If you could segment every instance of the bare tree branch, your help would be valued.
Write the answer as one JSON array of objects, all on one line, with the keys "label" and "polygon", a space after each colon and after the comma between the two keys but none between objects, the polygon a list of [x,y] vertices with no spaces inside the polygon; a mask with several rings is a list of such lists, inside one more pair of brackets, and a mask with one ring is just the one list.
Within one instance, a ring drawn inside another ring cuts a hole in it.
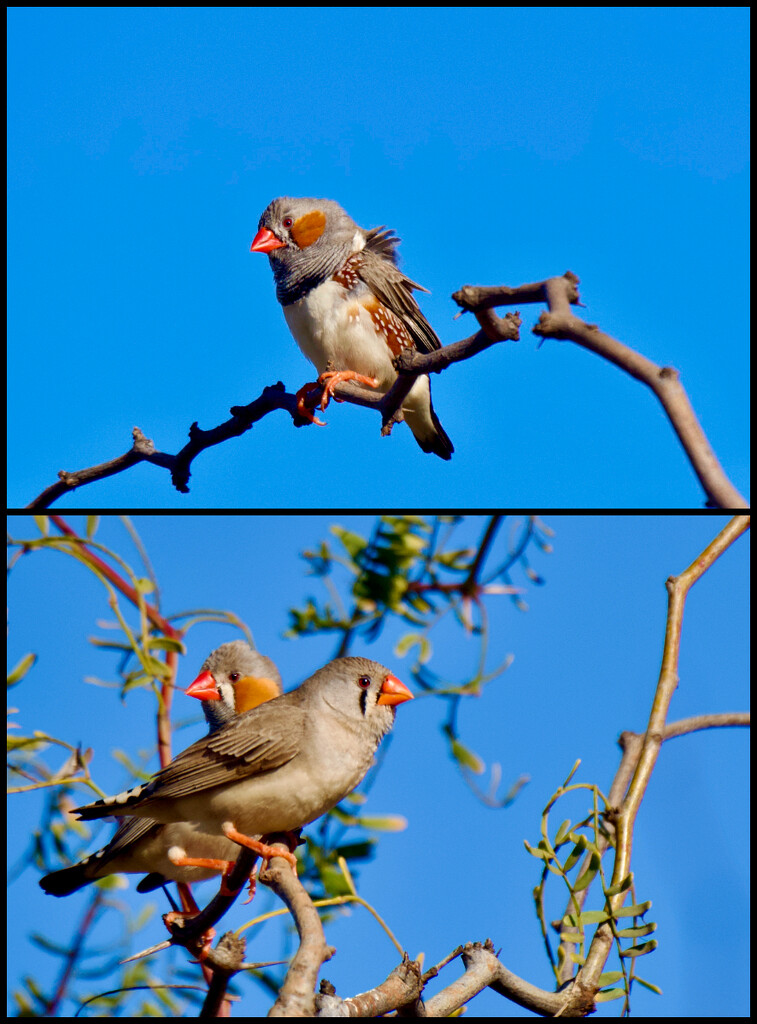
[{"label": "bare tree branch", "polygon": [[580,280],[569,270],[563,276],[514,288],[489,288],[465,286],[452,297],[463,308],[474,312],[480,318],[482,313],[490,315],[493,306],[546,301],[550,311],[542,313],[532,332],[540,337],[572,341],[602,357],[649,387],[660,401],[705,492],[708,507],[731,509],[748,508],[748,503],[728,479],[708,441],[680,381],[678,371],[671,367],[661,367],[627,346],[577,317],[571,311],[570,304],[579,304],[577,286]]},{"label": "bare tree branch", "polygon": [[[664,647],[657,686],[646,731],[628,790],[615,818],[616,850],[611,885],[617,886],[629,875],[635,822],[663,742],[669,706],[678,684],[678,663],[684,608],[689,590],[721,555],[749,528],[749,516],[735,516],[683,573],[667,579],[668,607]],[[579,1000],[593,998],[600,987],[598,983],[613,941],[612,930],[609,924],[602,924],[595,932],[584,963],[575,978],[574,989]],[[610,908],[614,911],[622,907],[626,893],[620,892],[609,899]]]},{"label": "bare tree branch", "polygon": [[[261,878],[282,900],[291,912],[299,934],[300,944],[291,962],[284,982],[268,1015],[290,1017],[315,1016],[315,988],[319,971],[323,963],[332,957],[334,950],[326,942],[318,911],[288,862],[282,858],[274,858],[269,869]],[[279,845],[288,852],[289,847],[284,843]]]},{"label": "bare tree branch", "polygon": [[[748,508],[748,503],[727,478],[698,421],[675,369],[658,365],[571,313],[571,305],[580,305],[577,276],[568,270],[564,275],[516,287],[465,286],[451,296],[460,307],[475,314],[482,329],[478,333],[429,353],[405,351],[394,361],[399,375],[389,391],[382,395],[353,383],[340,383],[333,392],[338,400],[377,409],[382,417],[382,435],[390,434],[394,424],[403,418],[401,406],[419,375],[441,372],[455,362],[466,360],[502,340],[519,340],[520,316],[515,312],[499,318],[492,310],[496,306],[543,302],[549,306],[532,330],[538,337],[571,340],[614,364],[653,390],[664,409],[705,492],[709,508]],[[44,510],[68,491],[118,473],[144,461],[170,470],[173,484],[180,493],[188,493],[191,463],[202,451],[246,432],[253,424],[277,408],[289,413],[296,427],[308,423],[297,411],[297,397],[286,392],[281,382],[268,387],[248,405],[231,407],[231,418],[210,430],[202,430],[195,421],[189,429],[189,442],[175,455],[159,451],[137,426],[133,429],[132,449],[108,462],[74,472],[60,470],[58,482],[46,489],[26,507],[31,510]],[[321,391],[315,387],[304,401],[312,409],[321,401]]]},{"label": "bare tree branch", "polygon": [[[625,729],[617,740],[622,752],[622,757],[608,794],[608,803],[611,808],[618,808],[622,806],[631,780],[635,772],[643,748],[645,736]],[[748,727],[750,723],[750,712],[703,713],[665,725],[663,737],[665,741],[705,729],[731,727]],[[589,886],[572,894],[558,925],[564,935],[569,929],[562,923],[566,914],[582,911],[592,890]],[[608,831],[607,835],[599,835],[596,846],[601,857],[605,854],[615,833],[614,817],[608,815],[605,821]],[[567,983],[572,977],[575,965],[570,956],[566,956],[560,972],[560,980]],[[578,878],[589,868],[592,853],[588,852],[576,871]]]},{"label": "bare tree branch", "polygon": [[[420,1000],[424,982],[418,962],[410,960],[406,952],[402,962],[392,969],[386,980],[367,992],[341,1000],[336,994],[334,987],[326,980],[321,982],[320,992],[316,997],[317,1016],[380,1017],[399,1009],[398,1016],[426,1016],[425,1008]],[[402,1011],[407,1006],[407,1012]]]},{"label": "bare tree branch", "polygon": [[448,1016],[488,986],[510,1000],[542,1016],[555,1016],[562,1013],[569,1002],[573,1009],[569,1016],[583,1016],[593,1008],[593,1000],[582,1008],[575,1004],[571,986],[565,991],[556,993],[539,988],[514,974],[502,965],[495,953],[491,940],[487,939],[485,943],[469,943],[464,946],[462,956],[465,972],[459,979],[426,1002],[426,1015],[435,1017]]}]

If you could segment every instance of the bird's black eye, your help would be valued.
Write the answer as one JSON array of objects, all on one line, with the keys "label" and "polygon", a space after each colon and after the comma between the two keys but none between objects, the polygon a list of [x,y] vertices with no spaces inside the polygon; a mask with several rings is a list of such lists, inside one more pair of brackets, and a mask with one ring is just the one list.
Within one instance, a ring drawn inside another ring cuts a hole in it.
[{"label": "bird's black eye", "polygon": [[234,683],[238,681],[240,677],[240,673],[238,672],[232,672],[234,673],[230,673],[229,677],[230,681]]},{"label": "bird's black eye", "polygon": [[370,687],[371,682],[371,678],[367,676],[361,676],[358,680],[358,684],[361,689],[366,690]]},{"label": "bird's black eye", "polygon": [[285,228],[290,228],[293,224],[293,219],[290,217],[288,217],[284,219],[282,223]]}]

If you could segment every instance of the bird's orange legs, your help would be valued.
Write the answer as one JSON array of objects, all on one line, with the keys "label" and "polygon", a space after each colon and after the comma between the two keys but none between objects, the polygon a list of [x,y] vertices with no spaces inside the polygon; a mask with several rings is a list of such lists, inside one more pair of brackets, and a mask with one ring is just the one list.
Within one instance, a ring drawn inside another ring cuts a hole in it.
[{"label": "bird's orange legs", "polygon": [[354,381],[374,388],[378,386],[378,379],[349,370],[343,371],[326,371],[320,375],[317,382],[307,383],[296,392],[298,413],[305,419],[318,425],[327,425],[322,421],[316,418],[311,408],[304,403],[316,387],[322,389],[321,401],[315,405],[324,411],[332,397],[335,401],[344,401],[334,394],[334,390],[338,384],[347,381]]}]

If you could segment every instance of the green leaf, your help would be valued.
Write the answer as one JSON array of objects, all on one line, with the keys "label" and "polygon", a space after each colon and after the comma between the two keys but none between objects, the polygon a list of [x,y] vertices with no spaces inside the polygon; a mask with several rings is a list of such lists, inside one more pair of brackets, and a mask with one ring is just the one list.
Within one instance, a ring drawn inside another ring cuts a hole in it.
[{"label": "green leaf", "polygon": [[430,660],[432,652],[432,646],[427,636],[417,633],[408,633],[399,640],[395,646],[395,655],[398,657],[403,657],[415,646],[419,646],[418,661],[423,664]]},{"label": "green leaf", "polygon": [[595,997],[596,1002],[611,1001],[625,996],[626,994],[625,990],[621,988],[615,988],[611,989],[608,989],[598,992]]},{"label": "green leaf", "polygon": [[336,855],[342,857],[348,861],[362,861],[372,859],[375,854],[377,843],[375,839],[370,839],[361,842],[345,844],[338,846],[335,851]]},{"label": "green leaf", "polygon": [[408,533],[406,537],[406,547],[416,555],[424,552],[427,544],[427,538]]},{"label": "green leaf", "polygon": [[555,848],[558,848],[562,843],[566,836],[570,832],[571,823],[570,819],[566,819],[559,827],[554,842]]},{"label": "green leaf", "polygon": [[568,775],[562,784],[562,789],[568,786],[573,776],[578,769],[581,763],[581,759],[577,759]]},{"label": "green leaf", "polygon": [[629,872],[629,874],[617,884],[609,887],[605,890],[605,895],[609,897],[620,894],[630,888],[633,882],[633,872]]},{"label": "green leaf", "polygon": [[156,636],[150,638],[147,645],[150,650],[157,650],[172,651],[182,655],[186,655],[186,648],[183,642],[178,639],[174,639],[163,636]]},{"label": "green leaf", "polygon": [[642,916],[652,907],[652,900],[643,903],[626,907],[623,907],[614,912],[614,916],[617,918],[633,916]]},{"label": "green leaf", "polygon": [[403,831],[407,828],[408,823],[405,817],[398,815],[386,815],[382,816],[368,816],[359,818],[359,824],[364,828],[380,831],[398,832]]},{"label": "green leaf", "polygon": [[365,538],[354,532],[345,529],[337,525],[332,525],[331,531],[341,542],[350,557],[354,559],[369,545]]},{"label": "green leaf", "polygon": [[597,983],[601,989],[604,986],[613,984],[623,978],[623,972],[619,971],[612,971],[601,974]]},{"label": "green leaf", "polygon": [[161,660],[148,655],[144,655],[143,659],[145,669],[158,679],[169,679],[172,673],[169,667]]},{"label": "green leaf", "polygon": [[10,687],[21,681],[32,667],[37,659],[37,655],[33,653],[29,653],[22,658],[7,676],[7,686]]},{"label": "green leaf", "polygon": [[584,854],[587,846],[587,841],[585,837],[580,835],[576,844],[566,860],[564,866],[566,872],[570,871]]},{"label": "green leaf", "polygon": [[538,848],[533,847],[527,840],[524,840],[524,844],[528,852],[535,857],[544,861],[550,860],[550,854],[547,852]]},{"label": "green leaf", "polygon": [[572,887],[574,892],[582,891],[589,886],[595,877],[600,867],[601,859],[598,852],[592,852],[589,865],[582,875],[579,877]]},{"label": "green leaf", "polygon": [[655,922],[650,922],[639,926],[618,930],[617,934],[621,937],[628,938],[637,938],[649,934],[657,930],[657,926]]},{"label": "green leaf", "polygon": [[122,690],[122,696],[124,696],[133,690],[150,686],[152,682],[153,677],[144,673],[140,670],[127,674]]},{"label": "green leaf", "polygon": [[483,773],[485,769],[485,764],[476,754],[467,748],[456,739],[452,739],[451,744],[452,754],[459,764],[470,769],[470,770],[479,775]]},{"label": "green leaf", "polygon": [[657,986],[652,983],[646,981],[637,975],[634,975],[634,981],[639,984],[656,994],[662,995],[662,990]]},{"label": "green leaf", "polygon": [[563,921],[572,927],[582,927],[588,924],[602,923],[610,919],[610,914],[606,911],[585,911],[578,915],[572,914],[566,914]]},{"label": "green leaf", "polygon": [[45,736],[36,737],[17,737],[10,735],[7,738],[7,751],[12,752],[24,749],[31,751],[43,749],[49,742]]},{"label": "green leaf", "polygon": [[[119,891],[127,889],[128,884],[122,875],[114,874],[98,879],[95,883],[97,887],[106,891]],[[153,914],[155,907],[153,904]]]},{"label": "green leaf", "polygon": [[470,561],[474,554],[474,549],[466,548],[442,553],[438,553],[435,557],[438,564],[442,565],[452,570],[463,571],[468,569]]},{"label": "green leaf", "polygon": [[656,949],[658,944],[656,940],[650,940],[650,941],[641,945],[631,947],[625,950],[621,950],[620,956],[630,958],[646,955]]},{"label": "green leaf", "polygon": [[[107,640],[94,636],[89,636],[88,642],[95,646],[104,650],[109,650],[120,651],[129,654],[133,653],[133,649],[130,643],[113,640]],[[111,628],[105,622],[98,623],[105,628]]]},{"label": "green leaf", "polygon": [[348,895],[351,891],[349,885],[342,872],[335,865],[325,864],[319,867],[320,877],[325,890],[331,896],[337,896]]},{"label": "green leaf", "polygon": [[98,528],[100,517],[97,515],[88,515],[86,518],[86,536],[87,540],[92,540],[94,537]]},{"label": "green leaf", "polygon": [[421,615],[426,615],[434,610],[434,605],[422,595],[412,591],[405,594],[405,600],[408,605]]}]

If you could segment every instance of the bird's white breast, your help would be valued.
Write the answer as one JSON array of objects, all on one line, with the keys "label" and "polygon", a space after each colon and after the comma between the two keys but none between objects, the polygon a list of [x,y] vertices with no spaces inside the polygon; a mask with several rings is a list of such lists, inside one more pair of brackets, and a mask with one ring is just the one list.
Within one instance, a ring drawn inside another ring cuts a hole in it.
[{"label": "bird's white breast", "polygon": [[357,289],[346,290],[340,283],[329,280],[312,289],[302,298],[284,307],[284,314],[290,330],[303,354],[313,363],[319,374],[326,371],[330,361],[336,370],[350,369],[378,379],[380,390],[387,390],[396,378],[389,349],[376,334],[370,314],[357,301],[365,286],[361,284]]}]

